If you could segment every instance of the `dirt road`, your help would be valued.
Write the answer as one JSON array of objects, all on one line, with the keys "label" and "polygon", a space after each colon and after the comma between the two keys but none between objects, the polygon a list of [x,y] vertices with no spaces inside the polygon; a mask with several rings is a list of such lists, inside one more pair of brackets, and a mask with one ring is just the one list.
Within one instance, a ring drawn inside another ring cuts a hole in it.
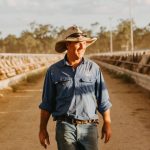
[{"label": "dirt road", "polygon": [[[110,76],[108,72],[104,70],[104,75],[110,95],[113,106],[111,111],[113,135],[110,142],[108,144],[104,144],[102,140],[100,140],[100,146],[102,150],[150,150],[150,99],[149,95],[141,90],[137,85],[124,83],[121,79],[118,80]],[[38,106],[40,102],[42,90],[43,78],[39,78],[37,81],[33,80],[28,83],[24,83],[16,88],[15,88],[14,92],[10,91],[6,91],[0,92],[0,150],[40,150],[44,149],[39,143],[38,136],[39,120],[40,112]],[[54,122],[50,121],[49,124],[49,131],[51,140],[51,144],[47,149],[53,150],[57,150],[56,146],[55,137],[55,126]],[[99,131],[99,137],[101,134]]]}]

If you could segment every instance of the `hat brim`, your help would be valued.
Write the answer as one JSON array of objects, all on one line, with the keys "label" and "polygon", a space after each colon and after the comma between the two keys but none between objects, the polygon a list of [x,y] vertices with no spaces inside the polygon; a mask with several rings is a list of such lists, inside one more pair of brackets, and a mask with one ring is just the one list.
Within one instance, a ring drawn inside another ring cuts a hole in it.
[{"label": "hat brim", "polygon": [[66,43],[66,42],[70,42],[68,41],[73,42],[79,42],[86,41],[87,47],[94,43],[97,39],[98,38],[89,38],[85,37],[80,39],[78,38],[68,38],[64,40],[60,41],[59,41],[55,44],[55,48],[56,52],[61,53],[67,50]]}]

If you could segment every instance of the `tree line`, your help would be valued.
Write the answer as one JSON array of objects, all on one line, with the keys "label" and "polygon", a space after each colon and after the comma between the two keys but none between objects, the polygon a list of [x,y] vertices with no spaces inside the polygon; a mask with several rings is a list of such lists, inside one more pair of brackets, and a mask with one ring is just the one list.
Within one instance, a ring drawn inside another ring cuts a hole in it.
[{"label": "tree line", "polygon": [[[4,38],[0,37],[0,53],[55,53],[54,47],[56,42],[61,34],[65,29],[64,27],[54,27],[53,25],[49,24],[44,25],[42,24],[36,24],[35,22],[31,22],[33,23],[30,23],[30,29],[22,31],[19,37],[16,37],[16,35],[10,34],[6,37]],[[129,50],[131,49],[130,36],[130,21],[129,19],[123,20],[121,19],[115,29],[111,30],[112,36],[113,45],[113,49],[114,51],[118,51],[123,50],[121,51]],[[105,52],[110,51],[110,30],[96,22],[96,23],[91,24],[92,29],[85,29],[81,27],[83,31],[87,33],[87,36],[93,36],[93,31],[91,30],[98,26],[98,31],[95,35],[97,38],[97,40],[92,46],[88,47],[87,53]],[[135,23],[133,21],[133,29],[134,45],[134,49],[138,50],[139,49],[149,49],[150,47],[150,23],[146,26],[141,28],[137,27]]]}]

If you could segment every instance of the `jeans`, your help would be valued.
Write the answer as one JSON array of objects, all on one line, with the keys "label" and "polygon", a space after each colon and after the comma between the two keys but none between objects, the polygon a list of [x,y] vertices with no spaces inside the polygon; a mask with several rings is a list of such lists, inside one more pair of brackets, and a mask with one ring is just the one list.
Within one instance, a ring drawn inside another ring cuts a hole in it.
[{"label": "jeans", "polygon": [[68,123],[69,122],[61,121],[57,121],[56,128],[56,138],[58,149],[59,150],[98,150],[98,135],[97,124],[95,123],[80,124],[76,125]]}]

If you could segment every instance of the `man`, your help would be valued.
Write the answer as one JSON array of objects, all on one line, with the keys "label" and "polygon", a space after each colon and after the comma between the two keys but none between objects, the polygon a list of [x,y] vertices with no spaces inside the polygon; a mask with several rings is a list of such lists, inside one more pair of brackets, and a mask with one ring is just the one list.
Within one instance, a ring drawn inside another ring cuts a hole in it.
[{"label": "man", "polygon": [[45,79],[41,105],[40,103],[41,115],[40,128],[39,135],[40,143],[46,148],[49,143],[49,135],[47,131],[47,124],[51,114],[56,121],[56,138],[58,150],[98,150],[98,134],[97,127],[98,119],[97,110],[101,113],[103,117],[102,138],[105,137],[105,144],[109,141],[111,135],[110,116],[110,109],[111,105],[107,89],[105,85],[103,76],[98,65],[91,61],[83,57],[87,47],[96,41],[96,38],[87,38],[79,28],[75,26],[72,26],[65,31],[61,41],[57,41],[55,48],[56,52],[63,52],[67,50],[67,52],[64,59],[50,66],[47,72]]}]

